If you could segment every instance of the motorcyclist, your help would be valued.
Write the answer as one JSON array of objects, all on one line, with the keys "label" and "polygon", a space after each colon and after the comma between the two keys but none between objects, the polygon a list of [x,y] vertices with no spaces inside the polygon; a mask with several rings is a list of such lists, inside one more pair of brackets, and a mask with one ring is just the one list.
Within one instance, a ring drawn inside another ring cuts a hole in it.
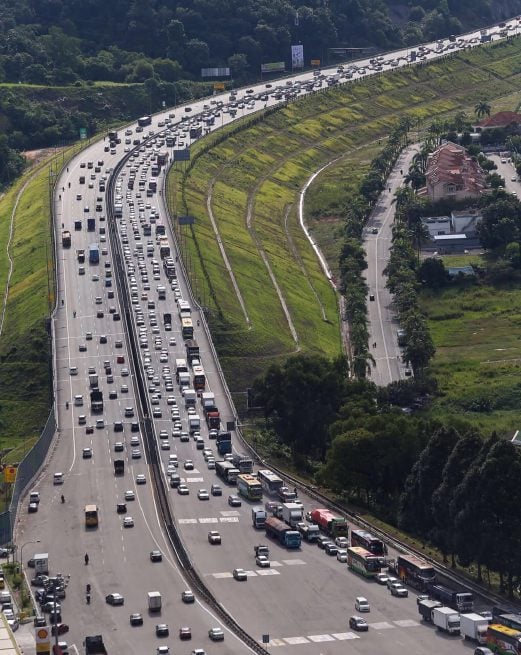
[{"label": "motorcyclist", "polygon": [[76,318],[76,312],[74,309],[73,313],[73,317]]},{"label": "motorcyclist", "polygon": [[61,496],[61,503],[64,504],[65,502],[65,498],[63,494]]},{"label": "motorcyclist", "polygon": [[89,563],[89,557],[87,553],[86,553],[84,558],[85,562],[85,565],[88,565]]},{"label": "motorcyclist", "polygon": [[69,409],[69,403],[70,402],[66,401],[66,409]]}]

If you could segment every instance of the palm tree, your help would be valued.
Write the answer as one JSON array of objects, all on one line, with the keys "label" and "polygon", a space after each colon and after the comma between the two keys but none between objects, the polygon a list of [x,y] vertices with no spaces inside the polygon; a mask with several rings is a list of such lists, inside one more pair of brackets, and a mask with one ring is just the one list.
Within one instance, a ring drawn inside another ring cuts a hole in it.
[{"label": "palm tree", "polygon": [[475,113],[478,118],[481,118],[486,115],[486,116],[490,117],[491,110],[491,106],[486,101],[482,100],[475,105],[474,110]]}]

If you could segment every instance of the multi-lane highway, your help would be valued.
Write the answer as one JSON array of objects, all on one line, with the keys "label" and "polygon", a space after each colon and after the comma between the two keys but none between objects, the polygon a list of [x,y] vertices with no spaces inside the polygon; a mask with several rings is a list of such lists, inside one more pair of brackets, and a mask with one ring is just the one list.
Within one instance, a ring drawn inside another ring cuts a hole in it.
[{"label": "multi-lane highway", "polygon": [[[135,123],[118,131],[122,142],[112,149],[106,140],[92,144],[73,160],[58,180],[55,197],[58,299],[54,322],[56,407],[59,429],[43,473],[35,485],[41,496],[38,512],[30,515],[23,506],[16,536],[18,544],[40,540],[23,551],[27,558],[37,552],[49,552],[51,571],[71,576],[61,618],[70,626],[68,641],[80,647],[85,635],[102,633],[110,653],[153,652],[159,645],[169,645],[172,653],[202,648],[209,652],[245,652],[246,646],[225,629],[225,645],[210,642],[208,629],[221,625],[207,605],[182,603],[181,593],[186,587],[164,531],[150,477],[149,451],[158,448],[171,511],[191,560],[212,593],[245,630],[257,640],[269,633],[271,645],[283,654],[298,645],[304,653],[342,653],[348,647],[358,653],[395,653],[409,650],[418,654],[463,652],[463,644],[433,636],[431,629],[420,624],[413,593],[408,599],[393,597],[385,588],[349,572],[347,566],[314,545],[304,544],[298,552],[287,551],[271,541],[271,569],[256,568],[252,546],[266,538],[251,526],[251,504],[243,499],[241,508],[228,505],[228,495],[236,491],[217,478],[191,436],[185,441],[176,431],[175,421],[180,420],[180,432],[187,431],[189,414],[176,379],[176,358],[186,357],[177,300],[184,298],[191,304],[194,336],[199,345],[208,388],[214,391],[223,422],[234,416],[203,322],[191,298],[179,261],[176,285],[166,278],[155,226],[164,225],[173,259],[178,255],[160,192],[165,169],[157,177],[158,191],[146,195],[158,151],[167,151],[165,136],[176,136],[175,149],[191,143],[185,124],[200,125],[205,114],[204,128],[215,129],[238,117],[324,87],[410,63],[409,50],[383,56],[380,61],[351,64],[342,71],[309,72],[269,86],[263,84],[238,92],[231,100],[228,94],[199,101],[152,118],[152,124],[137,132]],[[357,634],[347,626],[356,595],[366,596],[372,604],[369,634]],[[460,43],[431,44],[421,57],[433,58],[480,39],[477,32]],[[92,375],[97,375],[104,402],[103,414],[92,414],[89,407]],[[184,496],[168,485],[171,455],[177,456],[179,476],[190,492]],[[159,618],[147,613],[147,591],[162,593],[163,607]],[[99,514],[98,528],[85,528],[84,507],[95,503]],[[152,416],[157,443],[145,444],[144,417]],[[214,484],[220,484],[224,494],[200,501],[198,491]],[[125,597],[124,607],[106,605],[104,596],[117,592]],[[184,646],[178,643],[180,626],[191,627],[192,641]],[[249,572],[247,583],[234,580],[232,571],[239,566]],[[144,626],[131,627],[128,617],[133,612],[143,613]],[[219,530],[223,544],[211,545],[206,537],[209,530]],[[205,446],[217,451],[202,420],[201,435]],[[155,637],[157,623],[169,624],[170,637]],[[144,379],[147,402],[142,405],[135,378]],[[114,476],[114,459],[124,459],[125,475]],[[99,245],[99,262],[89,262],[89,246]],[[127,328],[134,332],[138,355],[133,358]],[[150,552],[157,548],[164,553],[162,562],[151,562]],[[126,304],[116,280],[121,272],[126,286]],[[71,247],[62,247],[62,230],[71,232]],[[172,330],[165,330],[163,316],[167,312],[172,314]],[[64,474],[64,485],[52,484],[56,471]],[[87,606],[84,589],[91,583],[91,602]],[[77,249],[85,249],[85,263],[78,262]],[[87,231],[87,218],[95,218],[94,231]],[[106,196],[111,175],[115,196]],[[114,217],[114,204],[121,204],[121,217]],[[133,517],[134,527],[124,527],[124,518]],[[378,237],[390,227],[384,217]],[[302,496],[306,510],[317,504]],[[158,285],[165,287],[165,300],[159,298]],[[518,33],[517,20],[508,33]],[[240,442],[234,437],[234,449],[241,450]],[[117,503],[127,504],[118,514]],[[120,171],[112,171],[125,158]],[[199,400],[195,410],[202,416]]]}]

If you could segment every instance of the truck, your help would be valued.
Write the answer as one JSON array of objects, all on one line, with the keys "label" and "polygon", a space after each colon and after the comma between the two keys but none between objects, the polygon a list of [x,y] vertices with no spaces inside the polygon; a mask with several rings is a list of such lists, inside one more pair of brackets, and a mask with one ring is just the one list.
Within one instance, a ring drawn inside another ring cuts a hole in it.
[{"label": "truck", "polygon": [[75,231],[81,231],[82,227],[82,221],[77,219],[75,220],[74,221],[74,227]]},{"label": "truck", "polygon": [[62,231],[62,247],[67,248],[71,246],[71,235],[70,231],[66,230]]},{"label": "truck", "polygon": [[163,315],[163,319],[165,331],[171,331],[172,320],[172,316],[171,313],[164,313]]},{"label": "truck", "polygon": [[114,474],[117,476],[124,475],[125,464],[124,460],[120,459],[116,459],[115,461],[114,459]]},{"label": "truck", "polygon": [[165,237],[160,239],[159,246],[159,251],[161,259],[166,259],[164,258],[170,257],[171,252],[170,251],[170,245],[167,238]]},{"label": "truck", "polygon": [[82,264],[83,263],[85,262],[85,250],[83,249],[79,249],[75,252],[77,253],[77,257],[78,263]]},{"label": "truck", "polygon": [[424,621],[430,623],[432,622],[432,610],[435,608],[440,607],[443,605],[438,601],[429,598],[419,601],[418,602],[418,609],[419,613]]},{"label": "truck", "polygon": [[232,463],[228,461],[216,461],[215,466],[216,474],[224,481],[229,484],[235,485],[240,471],[234,467]]},{"label": "truck", "polygon": [[148,608],[150,612],[160,612],[162,605],[162,600],[161,595],[159,591],[151,591],[147,593],[148,597]]},{"label": "truck", "polygon": [[100,263],[99,262],[99,246],[96,244],[91,244],[89,247],[89,263],[94,264]]},{"label": "truck", "polygon": [[485,644],[486,640],[486,635],[488,627],[488,619],[476,613],[465,613],[460,615],[460,630],[465,640],[469,640],[477,642],[479,644]]},{"label": "truck", "polygon": [[33,556],[34,563],[34,567],[35,575],[41,574],[44,575],[48,575],[49,571],[49,557],[48,553],[38,553]]},{"label": "truck", "polygon": [[89,388],[94,389],[98,387],[98,375],[95,373],[90,373],[89,376]]},{"label": "truck", "polygon": [[197,415],[189,415],[188,418],[188,425],[190,434],[193,434],[195,432],[199,432],[200,430],[201,424],[200,417]]},{"label": "truck", "polygon": [[92,413],[98,414],[103,412],[103,393],[98,389],[91,391],[90,395],[91,409]]},{"label": "truck", "polygon": [[163,262],[164,271],[169,281],[177,278],[176,268],[175,265],[174,260],[170,258],[166,258]]},{"label": "truck", "polygon": [[86,655],[90,655],[99,654],[106,655],[107,653],[103,640],[102,635],[95,635],[93,636],[86,636],[84,642]]},{"label": "truck", "polygon": [[195,340],[188,340],[185,342],[186,356],[191,365],[192,360],[196,359],[200,360],[200,350],[198,345]]},{"label": "truck", "polygon": [[281,519],[291,527],[296,527],[297,523],[302,522],[304,510],[303,506],[299,504],[295,503],[283,503],[282,506]]},{"label": "truck", "polygon": [[346,518],[336,515],[327,509],[319,508],[313,510],[310,512],[311,520],[318,525],[320,529],[328,535],[335,538],[339,536],[348,536],[348,526]]},{"label": "truck", "polygon": [[302,537],[302,539],[310,543],[317,541],[320,534],[320,530],[318,526],[319,525],[300,522],[297,527]]},{"label": "truck", "polygon": [[88,218],[87,219],[87,231],[91,232],[95,231],[95,218],[91,217],[90,217]]},{"label": "truck", "polygon": [[235,467],[239,469],[241,473],[253,473],[253,462],[251,458],[247,456],[243,455],[239,453],[234,453],[232,461]]},{"label": "truck", "polygon": [[184,372],[188,372],[188,367],[185,359],[180,358],[176,358],[175,361],[176,378],[178,381],[178,377],[180,373]]},{"label": "truck", "polygon": [[466,591],[458,591],[440,584],[431,584],[427,586],[427,590],[430,596],[435,599],[440,601],[445,605],[460,612],[473,612],[473,593]]},{"label": "truck", "polygon": [[183,394],[185,405],[186,408],[191,407],[195,407],[197,398],[197,395],[194,389],[188,388],[189,389],[184,389]]},{"label": "truck", "polygon": [[459,613],[448,607],[441,606],[433,608],[431,614],[432,622],[439,630],[452,635],[460,635],[460,617]]},{"label": "truck", "polygon": [[158,294],[158,299],[161,300],[165,300],[166,298],[166,290],[165,286],[161,285],[158,285],[156,289]]},{"label": "truck", "polygon": [[211,408],[205,408],[204,412],[208,429],[215,429],[219,430],[221,424],[220,417],[220,413],[216,406]]},{"label": "truck", "polygon": [[279,540],[279,543],[287,548],[300,548],[301,542],[301,536],[299,531],[290,529],[292,528],[282,521],[274,517],[268,517],[265,522],[265,526],[266,536]]},{"label": "truck", "polygon": [[[217,448],[219,454],[224,455],[228,454],[232,452],[231,432],[219,432],[216,438]],[[232,463],[233,468],[240,472],[242,472]]]},{"label": "truck", "polygon": [[261,556],[269,557],[270,552],[268,546],[261,544],[254,546],[254,550],[255,556]]},{"label": "truck", "polygon": [[264,528],[267,516],[266,512],[264,508],[260,506],[256,507],[253,507],[251,512],[252,518],[252,524],[255,529]]},{"label": "truck", "polygon": [[181,390],[184,388],[190,388],[190,374],[187,372],[180,372],[177,376],[179,386]]},{"label": "truck", "polygon": [[212,408],[216,406],[215,401],[215,394],[210,391],[204,391],[201,395],[201,403],[204,411]]}]

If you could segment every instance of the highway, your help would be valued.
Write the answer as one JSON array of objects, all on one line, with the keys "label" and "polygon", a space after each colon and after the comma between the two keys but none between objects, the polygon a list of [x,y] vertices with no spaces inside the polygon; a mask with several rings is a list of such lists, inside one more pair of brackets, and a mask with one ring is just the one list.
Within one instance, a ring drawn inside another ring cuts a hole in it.
[{"label": "highway", "polygon": [[[177,253],[159,193],[146,196],[156,151],[168,149],[158,143],[141,144],[134,155],[126,141],[171,128],[178,142],[190,143],[180,124],[182,116],[214,113],[213,130],[239,117],[285,101],[273,82],[267,100],[249,98],[268,92],[265,84],[239,91],[232,104],[228,94],[191,103],[189,113],[182,106],[155,117],[142,135],[133,124],[118,130],[122,141],[112,152],[104,152],[109,141],[97,141],[74,159],[59,177],[55,198],[58,301],[54,322],[56,409],[59,428],[52,451],[35,487],[42,496],[37,514],[28,514],[25,500],[15,534],[18,545],[39,539],[41,543],[24,546],[24,561],[37,552],[49,552],[51,571],[71,576],[63,606],[63,621],[71,626],[66,639],[80,650],[85,634],[103,634],[109,653],[150,652],[164,644],[181,653],[177,632],[184,625],[192,627],[193,639],[183,649],[203,648],[208,652],[244,653],[248,648],[225,629],[225,645],[209,642],[208,629],[221,624],[204,604],[185,605],[179,596],[186,587],[163,530],[151,481],[143,430],[145,414],[162,413],[153,419],[157,443],[147,444],[160,452],[166,481],[169,455],[178,456],[180,476],[190,492],[184,496],[167,486],[171,509],[183,542],[199,574],[227,611],[258,641],[267,633],[272,647],[282,654],[299,645],[299,652],[343,654],[347,639],[354,653],[398,653],[408,649],[420,655],[464,652],[462,642],[434,635],[431,628],[420,625],[413,592],[407,599],[392,597],[386,588],[359,577],[314,545],[304,544],[298,552],[287,551],[271,541],[271,569],[260,570],[255,565],[252,546],[267,539],[251,526],[251,504],[244,499],[240,508],[229,507],[227,497],[236,491],[220,481],[206,463],[193,438],[186,441],[172,435],[171,395],[179,410],[182,431],[187,429],[188,414],[175,379],[175,359],[185,355],[175,291],[165,278],[154,226],[164,223],[173,258]],[[193,333],[200,347],[207,385],[213,391],[224,422],[234,417],[202,319],[192,301]],[[99,191],[102,176],[106,187],[113,168],[125,156],[135,158],[125,162],[115,182],[115,194],[121,197],[122,217],[109,224],[106,190]],[[372,604],[369,634],[358,634],[347,628],[356,595],[365,595]],[[334,68],[317,81],[312,71],[283,82],[283,87],[296,95],[317,90]],[[89,404],[89,367],[97,373],[105,404],[103,415],[91,415]],[[162,592],[163,608],[160,617],[148,616],[146,592],[155,590]],[[142,335],[138,361],[131,361],[126,323],[125,311],[136,335]],[[84,506],[93,502],[99,507],[99,527],[84,528]],[[136,294],[128,306],[122,305],[121,290],[115,283],[119,266],[127,280],[127,294]],[[218,483],[223,487],[223,495],[199,501],[196,491]],[[178,295],[191,301],[181,264],[177,264]],[[146,379],[148,401],[144,408],[138,400],[136,376]],[[103,602],[106,594],[123,593],[124,607],[112,607]],[[384,212],[376,224],[382,244],[390,223]],[[238,566],[250,571],[247,583],[235,581],[230,573]],[[89,263],[88,247],[95,242],[100,246],[100,263]],[[221,532],[222,546],[209,545],[206,532],[211,529]],[[126,513],[118,514],[115,507],[131,489],[136,499],[126,501]],[[156,622],[170,625],[170,637],[155,637]],[[125,459],[125,476],[114,476],[114,458]],[[129,626],[129,613],[142,612],[144,626]],[[61,247],[62,228],[72,233],[71,248]],[[149,551],[158,548],[164,553],[163,562],[150,562]],[[172,330],[166,332],[162,318],[166,310],[172,314]],[[351,79],[371,73],[359,61]],[[206,446],[216,450],[203,423],[201,434]],[[92,584],[92,603],[85,605],[85,584]],[[63,472],[65,484],[53,485],[53,474]],[[158,300],[157,285],[166,286],[166,300]],[[95,233],[86,231],[88,217],[96,219]],[[76,250],[86,250],[85,265],[78,262]],[[168,374],[162,367],[169,365],[173,391],[167,390]],[[123,527],[124,516],[134,518],[134,527]],[[235,115],[223,111],[230,104],[238,105]],[[308,498],[301,496],[307,510],[316,504]],[[83,448],[92,448],[92,457],[83,459]],[[127,188],[131,173],[135,174],[134,189]],[[147,223],[154,230],[150,237],[143,234]],[[397,61],[397,53],[384,56],[385,61]],[[83,395],[83,406],[74,404],[76,395]],[[123,421],[123,431],[115,431],[114,422]],[[123,442],[123,452],[115,452],[115,442]],[[193,470],[184,470],[187,459],[193,460]],[[153,253],[147,257],[147,241],[152,241]],[[145,475],[145,484],[136,484],[137,475]],[[139,432],[131,432],[131,422],[137,421]],[[140,448],[141,457],[132,458],[132,450]],[[234,436],[234,449],[241,450],[240,441]],[[159,263],[159,273],[154,273],[153,259]],[[125,416],[126,408],[132,408],[135,416]],[[76,220],[82,220],[81,230],[74,229]],[[131,446],[132,437],[138,437],[139,445]],[[163,171],[158,178],[158,190],[163,182]],[[89,565],[84,564],[84,553],[89,553]],[[390,335],[392,322],[383,330]]]}]

